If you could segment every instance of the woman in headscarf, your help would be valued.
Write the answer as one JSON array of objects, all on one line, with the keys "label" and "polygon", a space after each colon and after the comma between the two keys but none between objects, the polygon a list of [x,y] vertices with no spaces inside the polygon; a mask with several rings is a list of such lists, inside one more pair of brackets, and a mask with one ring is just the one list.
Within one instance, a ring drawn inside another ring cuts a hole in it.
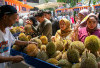
[{"label": "woman in headscarf", "polygon": [[78,14],[78,18],[79,16],[78,22],[80,25],[80,27],[85,27],[86,25],[86,21],[82,22],[83,19],[90,13],[89,10],[85,9],[81,10]]},{"label": "woman in headscarf", "polygon": [[89,10],[85,9],[81,10],[78,14],[78,20],[75,26],[74,26],[72,38],[75,40],[79,39],[78,38],[78,37],[74,35],[77,35],[78,33],[79,28],[86,27],[86,20],[83,21],[84,18],[90,13]]},{"label": "woman in headscarf", "polygon": [[90,35],[95,35],[99,37],[100,39],[100,29],[97,28],[98,22],[98,20],[96,16],[94,16],[96,15],[92,13],[88,15],[85,20],[86,22],[86,27],[80,28],[78,31],[78,35],[74,35],[78,37],[77,40],[84,42],[85,38]]},{"label": "woman in headscarf", "polygon": [[70,21],[64,18],[65,19],[61,19],[59,22],[60,30],[57,31],[55,37],[52,37],[52,40],[56,42],[56,41],[68,39],[71,40],[71,35],[72,31],[70,25]]}]

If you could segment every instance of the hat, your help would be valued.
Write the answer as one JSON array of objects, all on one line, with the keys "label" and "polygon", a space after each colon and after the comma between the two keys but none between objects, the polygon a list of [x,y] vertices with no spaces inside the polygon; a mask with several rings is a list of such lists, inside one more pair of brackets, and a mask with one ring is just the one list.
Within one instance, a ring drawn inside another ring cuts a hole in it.
[{"label": "hat", "polygon": [[90,16],[95,16],[95,17],[97,16],[93,13],[91,13],[85,17],[81,22],[81,24],[84,22],[86,22]]},{"label": "hat", "polygon": [[0,7],[0,17],[1,17],[5,14],[12,14],[17,13],[17,12],[16,8],[10,5],[4,5]]}]

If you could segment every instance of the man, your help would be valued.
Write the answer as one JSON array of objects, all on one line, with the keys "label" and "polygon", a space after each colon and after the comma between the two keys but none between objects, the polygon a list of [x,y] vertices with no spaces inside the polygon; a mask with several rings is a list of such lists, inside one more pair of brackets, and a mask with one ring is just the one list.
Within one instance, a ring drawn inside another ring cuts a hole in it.
[{"label": "man", "polygon": [[57,20],[52,19],[51,15],[51,11],[47,10],[44,12],[44,14],[45,18],[51,21],[52,25],[52,35],[54,36],[57,30],[60,29],[59,25],[59,21]]},{"label": "man", "polygon": [[52,30],[52,25],[50,21],[46,19],[45,20],[44,13],[44,12],[40,10],[41,11],[38,11],[36,15],[35,16],[35,17],[40,24],[38,27],[38,30],[40,33],[41,36],[42,34],[46,36],[47,36],[49,42],[50,40],[51,42]]},{"label": "man", "polygon": [[44,17],[52,22],[51,13],[51,11],[47,10],[45,11],[44,12]]},{"label": "man", "polygon": [[10,68],[6,65],[10,62],[14,62],[13,63],[19,62],[23,60],[23,57],[21,56],[10,56],[9,52],[10,54],[10,49],[11,45],[16,44],[14,45],[23,46],[29,45],[27,44],[32,42],[21,41],[15,40],[15,39],[11,33],[9,29],[9,27],[11,27],[15,22],[17,18],[17,12],[16,8],[12,7],[14,6],[6,5],[4,5],[0,7],[0,68],[7,68],[5,67]]}]

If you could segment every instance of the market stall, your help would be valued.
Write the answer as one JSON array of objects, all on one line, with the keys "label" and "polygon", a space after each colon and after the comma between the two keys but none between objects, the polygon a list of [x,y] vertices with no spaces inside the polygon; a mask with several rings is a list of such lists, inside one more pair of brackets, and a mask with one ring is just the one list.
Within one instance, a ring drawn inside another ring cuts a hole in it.
[{"label": "market stall", "polygon": [[17,11],[22,13],[23,12],[30,12],[28,11],[34,7],[32,7],[26,4],[24,4],[21,2],[17,0],[5,0],[5,5],[11,5],[15,7],[17,8],[15,9],[19,10]]},{"label": "market stall", "polygon": [[98,5],[93,5],[93,6],[97,13],[98,12],[100,11],[100,4],[96,4]]}]

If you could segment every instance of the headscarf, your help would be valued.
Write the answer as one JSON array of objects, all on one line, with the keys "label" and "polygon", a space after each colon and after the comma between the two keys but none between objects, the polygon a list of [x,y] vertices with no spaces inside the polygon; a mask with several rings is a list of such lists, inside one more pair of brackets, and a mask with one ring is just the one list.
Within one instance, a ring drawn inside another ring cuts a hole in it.
[{"label": "headscarf", "polygon": [[[95,14],[94,13],[90,13],[89,15],[85,17],[82,21],[86,21],[87,23],[87,20],[90,18],[88,17],[95,16],[97,18]],[[91,34],[97,29],[97,25],[94,29],[90,29],[86,26],[87,31]]]},{"label": "headscarf", "polygon": [[[84,15],[85,18],[90,12],[88,11],[90,10],[85,9],[81,10],[78,14],[80,14]],[[86,21],[82,22],[80,24],[81,27],[85,27],[86,25]]]},{"label": "headscarf", "polygon": [[72,30],[71,29],[70,25],[70,21],[64,18],[65,19],[61,19],[59,22],[63,20],[64,21],[66,25],[66,29],[65,30],[61,30],[61,29],[56,32],[62,37],[64,36],[68,36]]}]

